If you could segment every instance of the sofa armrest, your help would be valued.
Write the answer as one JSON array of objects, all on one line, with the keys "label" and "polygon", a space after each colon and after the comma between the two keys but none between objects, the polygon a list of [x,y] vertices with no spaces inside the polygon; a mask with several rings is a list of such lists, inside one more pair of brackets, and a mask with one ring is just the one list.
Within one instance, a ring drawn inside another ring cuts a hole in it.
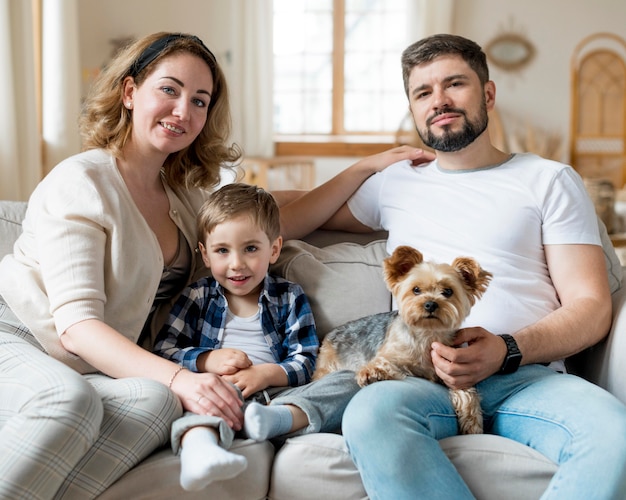
[{"label": "sofa armrest", "polygon": [[25,215],[27,204],[26,202],[10,201],[0,201],[0,261],[7,254],[12,252],[14,243],[22,231],[22,221]]},{"label": "sofa armrest", "polygon": [[601,342],[584,352],[576,362],[578,368],[577,373],[589,380],[606,389],[626,404],[626,288],[622,288],[613,294],[613,322],[608,336]]}]

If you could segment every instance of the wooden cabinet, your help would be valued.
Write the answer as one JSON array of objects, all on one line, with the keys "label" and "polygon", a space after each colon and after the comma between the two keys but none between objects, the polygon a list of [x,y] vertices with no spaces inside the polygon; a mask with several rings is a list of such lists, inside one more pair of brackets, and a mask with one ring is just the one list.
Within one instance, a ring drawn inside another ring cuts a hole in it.
[{"label": "wooden cabinet", "polygon": [[609,33],[600,33],[585,38],[575,49],[572,60],[572,101],[570,147],[571,163],[583,177],[588,178],[610,180],[616,189],[623,189],[626,179],[626,42],[617,36]]}]

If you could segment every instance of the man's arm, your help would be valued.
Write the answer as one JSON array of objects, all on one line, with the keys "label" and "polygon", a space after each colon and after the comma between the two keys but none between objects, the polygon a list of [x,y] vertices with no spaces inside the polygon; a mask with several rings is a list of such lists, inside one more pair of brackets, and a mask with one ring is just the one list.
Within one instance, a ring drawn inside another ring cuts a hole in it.
[{"label": "man's arm", "polygon": [[[284,195],[277,194],[275,198],[280,199],[281,233],[285,240],[303,237],[326,223],[345,203],[348,199],[368,177],[399,161],[410,160],[414,166],[434,160],[434,154],[408,146],[399,146],[384,152],[364,158],[338,174],[330,180],[301,196],[288,193]],[[350,229],[347,227],[335,227],[335,229]],[[292,197],[292,201],[287,203],[288,197]]]},{"label": "man's arm", "polygon": [[[569,357],[595,344],[604,338],[608,332],[611,324],[612,305],[602,247],[593,245],[546,245],[545,250],[549,270],[562,306],[535,323],[521,329],[513,334],[522,354],[522,364],[547,363]],[[455,349],[438,344],[433,345],[432,359],[438,374],[447,386],[454,388],[468,388],[499,371],[506,354],[506,347],[502,339],[481,328],[468,328],[460,331],[456,342],[460,345],[467,342],[468,348]]]},{"label": "man's arm", "polygon": [[356,219],[348,207],[348,203],[344,203],[342,207],[320,228],[330,230],[340,230],[358,233],[371,233],[373,229],[363,224]]},{"label": "man's arm", "polygon": [[593,245],[546,245],[545,250],[549,271],[561,303],[561,307],[538,322],[514,334],[524,358],[523,363],[549,362],[571,356],[595,344],[604,338],[610,329],[612,306],[605,261],[602,247]]},{"label": "man's arm", "polygon": [[[372,232],[371,228],[359,222],[353,215],[346,202],[338,210],[329,220],[319,228],[329,230],[345,231],[357,233],[367,233]],[[287,190],[280,190],[272,193],[280,207],[288,204],[307,193],[307,191]]]}]

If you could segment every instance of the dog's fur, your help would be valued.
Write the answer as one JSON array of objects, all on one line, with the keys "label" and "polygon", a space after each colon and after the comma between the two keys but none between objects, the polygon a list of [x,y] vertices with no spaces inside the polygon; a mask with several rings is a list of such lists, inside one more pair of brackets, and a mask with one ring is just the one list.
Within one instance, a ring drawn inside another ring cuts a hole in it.
[{"label": "dog's fur", "polygon": [[[435,372],[431,357],[431,344],[435,341],[451,346],[457,331],[477,299],[484,293],[492,276],[470,257],[457,257],[451,265],[425,262],[421,253],[412,247],[400,246],[383,263],[384,280],[398,303],[399,311],[373,315],[347,323],[330,332],[324,339],[317,362],[317,368],[313,378],[318,379],[331,372],[343,369],[355,371],[358,384],[364,386],[378,381],[415,376],[442,383]],[[458,417],[460,433],[465,434],[482,433],[482,418],[479,395],[474,387],[463,390],[450,389],[450,397]]]}]

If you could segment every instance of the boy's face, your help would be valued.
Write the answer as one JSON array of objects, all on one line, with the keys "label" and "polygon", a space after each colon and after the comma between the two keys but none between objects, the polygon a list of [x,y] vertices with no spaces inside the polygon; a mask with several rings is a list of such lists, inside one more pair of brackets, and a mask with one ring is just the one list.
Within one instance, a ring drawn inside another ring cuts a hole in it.
[{"label": "boy's face", "polygon": [[210,269],[213,276],[227,291],[234,295],[245,296],[252,294],[259,295],[260,287],[268,271],[269,265],[275,263],[279,256],[283,239],[279,236],[274,242],[270,242],[266,233],[256,225],[248,215],[243,214],[228,221],[217,225],[199,246],[205,265]]}]

